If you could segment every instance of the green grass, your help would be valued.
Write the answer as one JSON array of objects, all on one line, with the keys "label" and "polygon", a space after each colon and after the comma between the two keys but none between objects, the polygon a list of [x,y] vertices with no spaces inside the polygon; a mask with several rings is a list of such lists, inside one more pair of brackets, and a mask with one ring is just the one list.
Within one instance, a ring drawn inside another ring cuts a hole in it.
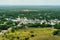
[{"label": "green grass", "polygon": [[27,29],[21,29],[17,31],[13,32],[10,31],[5,34],[4,36],[0,37],[0,40],[60,40],[60,36],[55,36],[52,34],[54,30],[55,31],[57,29],[47,28],[29,28]]}]

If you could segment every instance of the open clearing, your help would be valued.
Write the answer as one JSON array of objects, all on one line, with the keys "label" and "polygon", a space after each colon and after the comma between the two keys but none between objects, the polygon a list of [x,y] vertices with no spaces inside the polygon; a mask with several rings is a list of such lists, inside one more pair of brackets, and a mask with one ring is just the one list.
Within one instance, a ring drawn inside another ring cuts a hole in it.
[{"label": "open clearing", "polygon": [[2,37],[4,36],[0,37],[0,40],[60,40],[60,36],[55,35],[55,36],[52,34],[54,30],[55,30],[57,29],[47,28],[30,28],[26,29],[21,29],[14,32],[8,31],[10,32],[6,33],[4,37]]}]

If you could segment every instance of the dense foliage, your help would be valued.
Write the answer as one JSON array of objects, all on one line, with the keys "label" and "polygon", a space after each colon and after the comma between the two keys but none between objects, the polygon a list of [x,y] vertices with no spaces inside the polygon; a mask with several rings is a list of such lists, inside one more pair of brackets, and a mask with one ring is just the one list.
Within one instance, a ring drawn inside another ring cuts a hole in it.
[{"label": "dense foliage", "polygon": [[59,35],[60,37],[60,30],[57,30],[53,32],[53,35]]},{"label": "dense foliage", "polygon": [[[21,8],[17,7],[17,8],[12,7],[8,8],[9,7],[5,8],[7,7],[2,8],[1,6],[0,11],[0,19],[2,17],[6,18],[4,17],[15,18],[19,16],[21,17],[25,17],[35,19],[33,18],[42,19],[47,19],[45,20],[52,19],[60,19],[60,7],[59,9],[57,8],[29,8],[31,9],[27,8],[23,8],[25,9]],[[39,10],[37,11],[22,11],[27,9],[30,10]]]}]

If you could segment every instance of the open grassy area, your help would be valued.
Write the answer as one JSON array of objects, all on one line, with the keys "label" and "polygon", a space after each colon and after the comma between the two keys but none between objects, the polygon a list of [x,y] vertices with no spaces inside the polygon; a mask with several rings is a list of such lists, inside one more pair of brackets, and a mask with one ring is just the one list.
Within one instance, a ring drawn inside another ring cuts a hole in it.
[{"label": "open grassy area", "polygon": [[3,35],[5,36],[0,36],[0,40],[60,40],[60,36],[56,36],[55,34],[55,36],[52,34],[54,30],[55,30],[57,29],[47,28],[30,28],[26,29],[21,29],[14,32],[12,32],[10,31],[5,34]]}]

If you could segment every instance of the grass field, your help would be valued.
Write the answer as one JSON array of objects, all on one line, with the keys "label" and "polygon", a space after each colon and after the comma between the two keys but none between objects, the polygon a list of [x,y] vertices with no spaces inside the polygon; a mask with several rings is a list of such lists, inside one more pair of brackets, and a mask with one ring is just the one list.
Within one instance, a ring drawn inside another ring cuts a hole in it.
[{"label": "grass field", "polygon": [[0,36],[0,40],[60,40],[60,36],[55,35],[55,36],[52,34],[54,30],[55,30],[57,29],[47,28],[30,28],[26,29],[21,29],[17,31],[13,32],[10,31],[5,34],[4,36]]}]

